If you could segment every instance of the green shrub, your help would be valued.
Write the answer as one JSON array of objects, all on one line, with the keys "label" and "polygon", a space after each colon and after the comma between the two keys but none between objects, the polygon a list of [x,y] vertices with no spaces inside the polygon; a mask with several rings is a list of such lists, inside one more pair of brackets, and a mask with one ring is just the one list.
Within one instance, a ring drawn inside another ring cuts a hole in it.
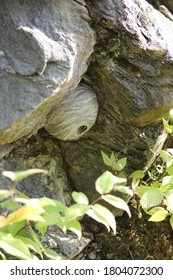
[{"label": "green shrub", "polygon": [[99,195],[95,202],[89,203],[88,197],[83,192],[73,192],[72,197],[75,203],[68,207],[66,205],[59,201],[51,199],[45,197],[36,199],[36,198],[31,199],[24,194],[17,190],[17,183],[30,175],[37,173],[42,173],[47,174],[47,171],[40,169],[28,169],[30,170],[14,172],[8,171],[3,172],[3,175],[10,178],[13,182],[12,188],[9,190],[0,190],[0,206],[3,211],[0,217],[0,254],[2,259],[6,259],[6,254],[12,255],[18,259],[30,260],[31,259],[44,259],[45,257],[49,259],[60,259],[60,256],[54,251],[43,246],[38,236],[37,232],[44,236],[47,230],[49,225],[57,225],[65,233],[69,230],[75,233],[80,239],[82,234],[82,228],[79,219],[85,215],[87,215],[106,226],[109,232],[111,229],[115,235],[116,231],[116,222],[114,216],[110,210],[99,203],[102,199],[103,200],[115,207],[124,210],[131,216],[129,208],[124,200],[111,194],[115,190],[132,196],[131,190],[126,187],[126,179],[115,176],[109,171],[104,172],[96,181],[95,187]]}]

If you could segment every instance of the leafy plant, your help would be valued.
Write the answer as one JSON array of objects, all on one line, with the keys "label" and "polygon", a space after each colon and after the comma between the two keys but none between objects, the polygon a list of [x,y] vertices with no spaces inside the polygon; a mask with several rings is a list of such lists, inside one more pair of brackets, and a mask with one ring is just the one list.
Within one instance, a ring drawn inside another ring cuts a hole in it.
[{"label": "leafy plant", "polygon": [[[11,179],[13,183],[11,190],[0,190],[0,206],[3,211],[0,217],[0,255],[2,259],[6,259],[6,254],[8,254],[18,258],[27,260],[34,259],[44,259],[45,255],[49,259],[60,259],[60,256],[53,250],[45,248],[38,237],[40,233],[43,237],[50,225],[57,225],[65,233],[69,230],[75,233],[80,239],[82,235],[82,227],[79,221],[79,219],[85,215],[87,215],[106,226],[109,232],[111,229],[115,235],[116,231],[116,222],[113,214],[108,208],[99,203],[100,201],[104,201],[113,206],[125,210],[130,217],[131,214],[128,206],[124,200],[112,194],[115,190],[122,193],[132,196],[132,192],[126,185],[127,180],[113,175],[111,172],[107,171],[102,174],[96,181],[95,186],[99,196],[94,202],[90,203],[88,198],[83,192],[73,192],[72,197],[75,203],[68,207],[60,201],[55,200],[44,197],[42,198],[30,198],[21,192],[17,190],[17,183],[28,176],[38,173],[47,174],[47,171],[40,169],[28,169],[30,170],[14,172],[8,171],[3,172],[3,175]],[[119,162],[117,166],[119,170],[123,168],[124,160]]]},{"label": "leafy plant", "polygon": [[[158,167],[155,163],[155,169],[159,176],[152,176],[151,171],[149,174],[151,180],[149,186],[145,180],[141,181],[144,176],[139,176],[140,180],[134,189],[135,193],[140,199],[140,204],[142,208],[146,213],[150,215],[149,221],[156,222],[162,221],[169,217],[170,224],[173,230],[173,148],[169,148],[166,150],[161,150],[158,158],[162,160],[163,164],[162,165],[158,164]],[[165,120],[163,120],[164,130],[169,134],[173,134],[173,125],[169,125],[169,123]]]}]

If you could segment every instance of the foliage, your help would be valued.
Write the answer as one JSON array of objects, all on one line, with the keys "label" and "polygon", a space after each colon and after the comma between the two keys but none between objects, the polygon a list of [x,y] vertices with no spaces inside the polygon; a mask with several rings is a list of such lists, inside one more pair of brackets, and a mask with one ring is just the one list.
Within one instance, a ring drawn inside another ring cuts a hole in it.
[{"label": "foliage", "polygon": [[[142,208],[146,213],[150,215],[149,221],[156,222],[162,221],[169,217],[170,224],[173,230],[173,148],[169,148],[165,150],[161,150],[159,155],[158,160],[155,165],[155,169],[157,176],[152,172],[148,171],[150,185],[149,183],[148,185],[145,179],[144,173],[139,176],[140,179],[134,189],[135,193],[140,199],[140,204]],[[169,134],[173,134],[173,125],[171,125],[163,118],[163,123],[165,131]],[[172,114],[171,116],[170,120],[172,118]],[[162,164],[159,162],[162,161]]]},{"label": "foliage", "polygon": [[[151,167],[156,170],[148,170],[147,174],[142,170],[137,170],[131,174],[128,179],[131,183],[131,188],[125,187],[126,192],[129,192],[129,194],[132,198],[133,192],[139,199],[137,199],[137,208],[139,212],[139,217],[143,216],[140,210],[140,207],[150,216],[149,221],[156,222],[162,221],[169,217],[170,224],[173,230],[173,148],[169,148],[166,150],[161,150],[158,156],[158,161]],[[107,166],[111,167],[114,172],[116,170],[121,171],[126,165],[126,157],[118,160],[113,153],[110,156],[110,157],[102,152],[102,157],[104,162]],[[163,118],[163,123],[164,129],[168,135],[173,133],[173,125],[167,121]],[[173,120],[173,110],[171,110],[170,115],[170,122]],[[127,179],[122,178],[126,185]],[[123,181],[121,181],[121,189],[123,184]],[[147,181],[147,175],[150,178]],[[117,183],[117,189],[118,187],[118,181]],[[146,182],[149,181],[149,183]]]},{"label": "foliage", "polygon": [[[112,169],[112,172],[106,171],[95,181],[95,188],[99,195],[97,199],[93,202],[89,202],[88,196],[81,192],[73,192],[72,197],[74,201],[72,205],[67,207],[64,203],[56,200],[44,197],[31,199],[23,193],[17,190],[17,183],[27,177],[37,173],[42,173],[46,175],[47,171],[40,169],[31,169],[24,171],[10,172],[12,171],[4,171],[3,175],[11,179],[13,184],[10,190],[0,190],[0,206],[1,210],[0,221],[0,255],[1,259],[6,259],[7,254],[11,255],[19,259],[29,260],[46,258],[56,260],[61,258],[55,251],[45,248],[40,240],[40,235],[44,236],[47,230],[50,225],[57,225],[66,234],[68,230],[75,233],[80,240],[82,233],[82,227],[80,221],[85,214],[89,216],[106,227],[108,231],[112,230],[115,235],[116,231],[116,221],[112,212],[102,202],[127,212],[128,216],[131,217],[130,209],[126,202],[115,194],[120,193],[129,197],[139,197],[139,202],[137,208],[139,212],[139,217],[141,216],[140,207],[150,216],[149,221],[156,222],[162,221],[169,216],[170,224],[173,230],[173,149],[169,149],[160,151],[159,158],[163,163],[158,162],[154,165],[157,175],[148,169],[147,173],[142,170],[136,170],[127,179],[123,171],[126,166],[127,158],[118,159],[112,151],[110,157],[101,151],[103,161],[105,165]],[[169,125],[167,121],[163,120],[164,129],[169,134],[173,134],[173,125]],[[150,180],[145,180],[147,175]],[[126,186],[130,182],[131,187]]]},{"label": "foliage", "polygon": [[[125,210],[130,217],[131,215],[129,208],[125,201],[113,194],[115,190],[122,193],[132,196],[132,191],[126,186],[126,179],[115,176],[109,171],[104,172],[96,181],[95,186],[99,196],[94,202],[90,203],[88,198],[83,192],[73,192],[72,197],[75,203],[68,207],[60,201],[55,200],[44,197],[42,198],[33,198],[31,199],[23,193],[17,190],[16,184],[28,176],[38,173],[47,174],[47,171],[40,169],[28,169],[30,170],[13,172],[4,170],[3,175],[11,179],[13,183],[11,190],[0,190],[0,205],[2,214],[0,216],[0,255],[2,259],[6,259],[6,254],[12,255],[18,259],[30,260],[37,259],[44,259],[45,257],[49,259],[60,259],[60,256],[53,250],[45,248],[41,242],[39,237],[40,235],[44,236],[47,230],[50,225],[57,225],[65,234],[69,230],[75,233],[80,239],[82,234],[82,227],[79,221],[85,214],[106,226],[109,232],[111,229],[115,235],[116,232],[116,223],[113,213],[106,207],[99,203],[102,200],[113,206]],[[116,165],[120,171],[124,165],[124,159]]]}]

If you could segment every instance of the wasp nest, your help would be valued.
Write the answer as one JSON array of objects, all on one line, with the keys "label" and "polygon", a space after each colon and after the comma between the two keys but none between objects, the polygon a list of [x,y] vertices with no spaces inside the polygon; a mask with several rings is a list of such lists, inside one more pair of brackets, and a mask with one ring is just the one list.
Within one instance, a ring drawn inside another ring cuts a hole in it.
[{"label": "wasp nest", "polygon": [[76,89],[66,94],[61,101],[52,111],[48,116],[45,128],[50,134],[57,138],[61,140],[70,141],[79,139],[83,135],[93,126],[96,120],[98,110],[98,106],[97,99],[95,94],[90,87],[84,84],[80,84]]}]

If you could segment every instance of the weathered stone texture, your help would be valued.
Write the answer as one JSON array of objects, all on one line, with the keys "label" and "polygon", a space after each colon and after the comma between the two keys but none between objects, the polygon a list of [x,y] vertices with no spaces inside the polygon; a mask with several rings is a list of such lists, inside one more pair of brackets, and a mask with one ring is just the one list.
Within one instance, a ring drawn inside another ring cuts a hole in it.
[{"label": "weathered stone texture", "polygon": [[74,1],[62,0],[56,0],[47,1],[43,0],[33,1],[20,1],[2,0],[0,4],[0,33],[1,37],[0,44],[0,118],[0,144],[3,145],[7,143],[12,142],[24,136],[33,134],[44,125],[46,115],[65,93],[75,88],[80,80],[87,67],[88,60],[93,50],[93,46],[95,42],[94,32],[90,27],[88,22],[89,16],[86,8]]}]

